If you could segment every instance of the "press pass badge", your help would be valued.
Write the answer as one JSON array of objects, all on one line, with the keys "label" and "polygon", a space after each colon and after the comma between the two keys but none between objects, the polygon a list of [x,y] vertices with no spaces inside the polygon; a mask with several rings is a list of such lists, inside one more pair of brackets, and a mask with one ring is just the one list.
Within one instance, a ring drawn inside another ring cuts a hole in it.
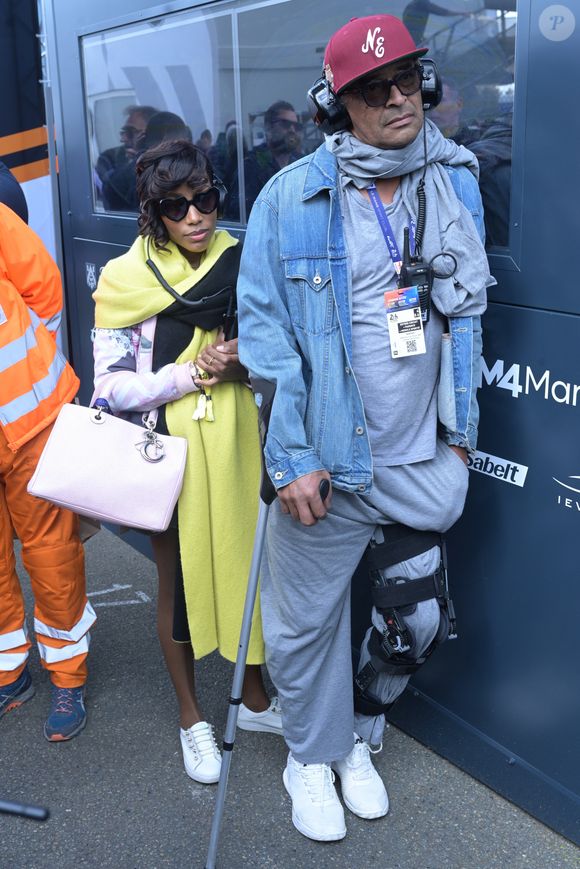
[{"label": "press pass badge", "polygon": [[397,359],[426,353],[422,316],[417,285],[413,286],[386,291],[384,296],[392,359]]}]

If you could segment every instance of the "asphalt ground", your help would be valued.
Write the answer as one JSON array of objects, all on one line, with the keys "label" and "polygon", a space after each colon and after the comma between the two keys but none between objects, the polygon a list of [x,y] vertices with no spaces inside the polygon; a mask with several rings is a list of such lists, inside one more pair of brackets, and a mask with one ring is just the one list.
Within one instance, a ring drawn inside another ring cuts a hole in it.
[{"label": "asphalt ground", "polygon": [[[88,588],[99,619],[92,633],[87,705],[89,725],[70,743],[48,744],[41,732],[49,701],[49,681],[39,667],[36,649],[31,653],[31,669],[36,687],[35,698],[0,721],[0,799],[46,805],[52,814],[45,824],[0,814],[0,869],[76,869],[83,866],[104,869],[204,868],[216,788],[191,781],[183,770],[175,699],[162,663],[155,630],[156,579],[152,562],[105,529],[86,543]],[[280,736],[239,732],[233,758],[218,864],[221,869],[311,869],[366,869],[373,866],[382,869],[566,869],[580,866],[579,849],[392,726],[387,732],[383,751],[374,760],[388,787],[392,808],[385,819],[364,822],[347,812],[348,835],[341,843],[315,843],[303,837],[292,827],[290,803],[280,779],[287,753]],[[198,663],[198,692],[209,719],[222,739],[233,667],[215,654]],[[32,604],[27,578],[21,570],[30,615]]]}]

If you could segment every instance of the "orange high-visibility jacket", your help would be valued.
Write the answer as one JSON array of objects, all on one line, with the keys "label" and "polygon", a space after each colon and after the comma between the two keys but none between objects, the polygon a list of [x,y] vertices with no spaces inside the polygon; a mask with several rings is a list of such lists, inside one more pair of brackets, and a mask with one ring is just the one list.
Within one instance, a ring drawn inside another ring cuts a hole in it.
[{"label": "orange high-visibility jacket", "polygon": [[72,400],[79,387],[78,378],[55,343],[62,312],[62,286],[58,269],[39,238],[14,212],[0,202],[0,425],[11,449],[15,451],[53,421],[64,403]]}]

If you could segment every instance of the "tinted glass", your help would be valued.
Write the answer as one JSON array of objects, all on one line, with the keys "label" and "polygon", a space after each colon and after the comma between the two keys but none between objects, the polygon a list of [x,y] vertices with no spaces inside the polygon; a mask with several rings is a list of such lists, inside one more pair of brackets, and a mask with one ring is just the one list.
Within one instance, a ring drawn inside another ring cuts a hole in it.
[{"label": "tinted glass", "polygon": [[92,171],[93,200],[96,211],[133,212],[139,210],[135,189],[135,162],[140,152],[164,139],[186,138],[194,141],[210,154],[216,148],[216,135],[235,114],[234,101],[232,37],[232,18],[215,7],[197,12],[174,14],[83,38],[82,49],[88,134]]},{"label": "tinted glass", "polygon": [[[429,115],[445,135],[472,149],[480,161],[480,187],[485,208],[487,247],[508,246],[509,235],[510,199],[512,150],[512,123],[514,99],[514,67],[516,24],[516,0],[500,2],[485,2],[486,8],[469,10],[472,14],[456,18],[429,17],[425,27],[425,40],[431,49],[430,54],[437,61],[443,82],[443,100]],[[485,4],[454,3],[446,2],[447,6],[479,7]]]},{"label": "tinted glass", "polygon": [[[82,38],[84,79],[94,205],[97,211],[137,211],[133,168],[139,151],[164,137],[189,136],[205,149],[229,191],[225,206],[225,220],[243,225],[262,186],[278,169],[318,147],[323,138],[311,120],[304,95],[320,73],[324,51],[329,35],[352,17],[377,13],[376,3],[336,0],[331,5],[302,0],[267,0],[263,3],[217,3]],[[481,185],[486,211],[488,246],[505,246],[508,242],[511,159],[511,124],[514,90],[515,0],[442,0],[436,4],[423,0],[392,0],[387,11],[403,19],[419,45],[430,46],[429,56],[436,59],[445,84],[442,105],[429,114],[446,135],[473,148],[481,162]]]}]

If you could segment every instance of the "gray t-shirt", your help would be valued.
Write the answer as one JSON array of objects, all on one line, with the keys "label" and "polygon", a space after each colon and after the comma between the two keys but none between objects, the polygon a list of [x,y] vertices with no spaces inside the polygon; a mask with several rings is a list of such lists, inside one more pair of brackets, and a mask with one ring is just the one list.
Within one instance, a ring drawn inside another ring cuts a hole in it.
[{"label": "gray t-shirt", "polygon": [[[385,291],[396,287],[396,273],[386,244],[371,202],[350,183],[343,192],[342,201],[345,237],[349,258],[352,292],[353,369],[361,392],[374,466],[391,466],[419,462],[433,458],[436,451],[437,417],[437,390],[444,319],[432,306],[430,319],[425,328],[426,353],[394,360],[391,355],[384,296]],[[402,253],[405,226],[409,226],[410,216],[397,188],[392,205],[384,206],[399,247]]]}]

